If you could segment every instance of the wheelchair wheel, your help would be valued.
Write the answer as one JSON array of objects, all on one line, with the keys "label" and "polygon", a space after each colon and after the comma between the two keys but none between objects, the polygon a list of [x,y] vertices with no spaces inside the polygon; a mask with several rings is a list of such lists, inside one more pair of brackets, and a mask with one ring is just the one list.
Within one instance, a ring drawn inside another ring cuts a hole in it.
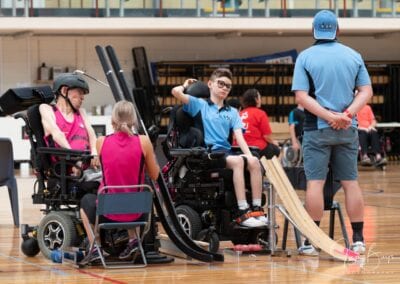
[{"label": "wheelchair wheel", "polygon": [[204,229],[197,235],[196,240],[201,241],[208,242],[209,244],[208,249],[209,251],[214,253],[218,252],[219,246],[220,245],[219,240],[220,242],[218,234],[214,231],[210,231],[209,229]]},{"label": "wheelchair wheel", "polygon": [[249,244],[249,230],[237,230],[229,237],[231,238],[231,242],[235,245],[242,244]]},{"label": "wheelchair wheel", "polygon": [[193,239],[195,239],[201,230],[202,226],[202,224],[201,219],[199,215],[195,210],[190,207],[186,205],[179,205],[176,209],[177,216],[180,223],[186,233]]},{"label": "wheelchair wheel", "polygon": [[[249,235],[249,243],[252,244],[259,244],[265,247],[270,247],[269,242],[269,230],[261,230],[263,231],[256,230]],[[275,233],[275,245],[277,245],[278,241],[278,236],[276,232]]]},{"label": "wheelchair wheel", "polygon": [[52,212],[43,217],[38,227],[38,233],[37,238],[39,247],[42,254],[46,257],[50,259],[52,250],[59,249],[65,249],[71,246],[77,242],[77,232],[76,227],[72,219],[73,217],[66,214],[62,212]]}]

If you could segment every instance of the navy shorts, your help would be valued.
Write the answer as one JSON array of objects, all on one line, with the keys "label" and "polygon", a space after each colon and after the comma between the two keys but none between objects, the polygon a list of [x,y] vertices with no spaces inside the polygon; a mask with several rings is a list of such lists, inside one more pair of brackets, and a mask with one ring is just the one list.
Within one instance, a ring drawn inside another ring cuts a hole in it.
[{"label": "navy shorts", "polygon": [[310,131],[304,131],[302,148],[303,146],[304,167],[307,180],[325,180],[328,172],[328,165],[330,164],[335,180],[356,180],[358,176],[357,162],[359,143],[357,128],[353,128],[337,130],[330,128],[321,129]]}]

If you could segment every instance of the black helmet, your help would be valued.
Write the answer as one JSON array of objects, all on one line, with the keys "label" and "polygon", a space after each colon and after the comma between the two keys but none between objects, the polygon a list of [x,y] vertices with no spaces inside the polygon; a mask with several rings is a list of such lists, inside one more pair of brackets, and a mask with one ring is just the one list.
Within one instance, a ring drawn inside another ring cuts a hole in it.
[{"label": "black helmet", "polygon": [[58,93],[58,92],[62,86],[66,86],[69,88],[79,88],[83,89],[85,94],[89,94],[89,86],[88,84],[80,75],[72,73],[65,73],[61,74],[54,80],[53,89],[54,92]]}]

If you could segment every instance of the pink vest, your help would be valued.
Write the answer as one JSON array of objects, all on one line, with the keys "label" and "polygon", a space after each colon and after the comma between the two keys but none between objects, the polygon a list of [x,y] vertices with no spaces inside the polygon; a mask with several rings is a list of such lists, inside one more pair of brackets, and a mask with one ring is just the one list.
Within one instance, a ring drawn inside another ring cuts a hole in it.
[{"label": "pink vest", "polygon": [[[103,186],[122,185],[135,185],[144,183],[145,173],[145,160],[138,135],[130,136],[123,132],[116,132],[116,133],[106,136],[100,153],[99,153],[101,161],[103,174],[103,179],[99,188],[99,192],[103,191]],[[142,214],[121,214],[119,215],[106,215],[106,217],[113,220],[123,222],[137,220]],[[108,193],[129,192],[137,190],[127,188],[125,189],[114,189],[110,188]]]},{"label": "pink vest", "polygon": [[[53,110],[55,114],[56,122],[57,125],[64,134],[71,147],[71,149],[76,150],[90,150],[89,137],[82,117],[79,112],[74,112],[74,118],[72,122],[68,122],[63,115],[56,106],[53,106]],[[45,137],[46,144],[49,146],[60,147],[56,142],[52,146],[49,139],[50,135]]]}]

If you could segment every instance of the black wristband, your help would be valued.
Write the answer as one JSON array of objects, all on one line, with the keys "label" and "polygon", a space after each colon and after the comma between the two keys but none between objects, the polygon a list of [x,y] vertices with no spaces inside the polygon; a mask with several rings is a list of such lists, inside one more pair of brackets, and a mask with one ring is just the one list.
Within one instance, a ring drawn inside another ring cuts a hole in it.
[{"label": "black wristband", "polygon": [[180,85],[183,87],[183,93],[186,94],[187,90],[187,89],[184,85]]}]

